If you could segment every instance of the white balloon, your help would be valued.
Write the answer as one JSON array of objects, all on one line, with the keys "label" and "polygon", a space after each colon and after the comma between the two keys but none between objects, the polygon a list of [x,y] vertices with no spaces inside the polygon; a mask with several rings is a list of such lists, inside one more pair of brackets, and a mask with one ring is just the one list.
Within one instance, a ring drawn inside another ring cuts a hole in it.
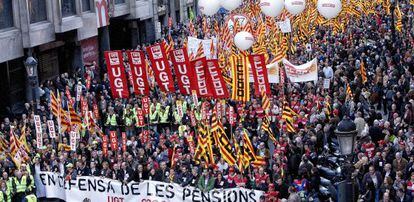
[{"label": "white balloon", "polygon": [[261,0],[260,2],[260,6],[261,10],[266,16],[271,17],[276,17],[281,14],[282,11],[284,7],[284,3],[283,0]]},{"label": "white balloon", "polygon": [[220,8],[220,4],[219,0],[201,0],[200,2],[199,0],[198,6],[202,14],[209,16],[212,16],[217,13]]},{"label": "white balloon", "polygon": [[254,38],[252,34],[248,32],[242,31],[237,33],[234,38],[234,42],[237,48],[238,48],[243,51],[248,49],[255,43]]},{"label": "white balloon", "polygon": [[342,4],[340,0],[318,0],[317,4],[317,8],[320,14],[327,19],[331,19],[337,17],[341,11],[342,7]]},{"label": "white balloon", "polygon": [[296,15],[301,13],[306,7],[306,0],[285,0],[285,7],[288,12],[293,15]]},{"label": "white balloon", "polygon": [[231,11],[237,8],[241,5],[242,1],[243,0],[221,0],[221,6],[226,9],[226,10]]}]

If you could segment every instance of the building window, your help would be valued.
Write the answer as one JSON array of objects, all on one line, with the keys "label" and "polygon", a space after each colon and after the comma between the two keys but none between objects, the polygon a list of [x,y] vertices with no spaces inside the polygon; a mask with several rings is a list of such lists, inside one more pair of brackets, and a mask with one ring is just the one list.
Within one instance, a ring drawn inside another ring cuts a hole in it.
[{"label": "building window", "polygon": [[115,4],[120,4],[125,3],[125,0],[115,0]]},{"label": "building window", "polygon": [[2,29],[9,28],[14,26],[13,17],[13,11],[12,0],[0,0],[0,29]]},{"label": "building window", "polygon": [[47,20],[46,1],[47,0],[29,0],[28,2],[28,6],[30,14],[30,23],[34,23],[38,22],[45,21]]},{"label": "building window", "polygon": [[92,10],[91,9],[91,4],[90,0],[82,0],[82,11],[84,12]]},{"label": "building window", "polygon": [[75,0],[61,0],[61,4],[62,14],[63,17],[67,17],[69,16],[76,15],[76,5]]}]

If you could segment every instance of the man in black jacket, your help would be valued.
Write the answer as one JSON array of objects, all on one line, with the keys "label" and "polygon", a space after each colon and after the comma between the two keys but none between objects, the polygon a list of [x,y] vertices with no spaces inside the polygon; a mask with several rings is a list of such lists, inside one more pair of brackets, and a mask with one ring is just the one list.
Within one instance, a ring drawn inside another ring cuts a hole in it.
[{"label": "man in black jacket", "polygon": [[169,176],[169,172],[167,168],[166,163],[165,161],[164,161],[160,163],[160,167],[157,171],[155,176],[155,180],[158,181],[162,181],[162,182]]}]

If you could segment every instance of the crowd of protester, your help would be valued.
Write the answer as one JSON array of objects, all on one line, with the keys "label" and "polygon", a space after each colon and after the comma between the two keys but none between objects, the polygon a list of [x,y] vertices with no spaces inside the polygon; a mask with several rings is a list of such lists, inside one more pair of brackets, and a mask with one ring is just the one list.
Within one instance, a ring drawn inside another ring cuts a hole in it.
[{"label": "crowd of protester", "polygon": [[[331,28],[320,27],[311,39],[312,53],[307,53],[304,44],[298,45],[296,53],[288,55],[291,62],[301,64],[316,56],[319,67],[319,80],[315,83],[286,83],[284,87],[272,84],[270,125],[278,140],[274,143],[262,129],[261,99],[252,97],[245,105],[226,99],[226,107],[233,106],[237,115],[236,125],[230,126],[227,116],[223,116],[221,121],[229,138],[231,131],[237,134],[243,129],[247,130],[257,155],[265,158],[266,166],[252,167],[241,172],[237,167],[228,165],[215,149],[217,164],[206,167],[203,161],[196,165],[185,136],[198,134],[191,125],[190,112],[201,110],[192,103],[191,97],[178,94],[165,94],[154,88],[150,96],[150,114],[144,127],[136,127],[135,109],[141,107],[141,96],[132,96],[128,99],[115,99],[111,97],[109,81],[104,71],[105,67],[92,66],[72,74],[65,73],[52,80],[42,83],[39,89],[40,99],[38,103],[34,102],[25,104],[25,112],[20,116],[6,118],[1,122],[0,136],[8,141],[11,129],[19,137],[25,127],[30,151],[30,159],[18,169],[6,152],[2,152],[0,163],[1,178],[0,183],[0,201],[20,201],[28,195],[35,193],[34,172],[49,171],[60,173],[68,180],[81,176],[101,176],[124,182],[151,180],[176,183],[182,186],[193,186],[205,191],[224,188],[243,187],[265,191],[264,200],[271,201],[287,200],[292,202],[319,199],[321,179],[318,166],[323,164],[311,157],[333,153],[335,149],[331,144],[335,138],[334,130],[344,117],[349,117],[356,124],[358,135],[353,163],[352,177],[357,183],[360,201],[412,201],[414,197],[414,138],[413,134],[414,118],[414,51],[413,6],[406,1],[399,1],[404,15],[402,33],[391,31],[392,19],[379,7],[377,14],[350,22],[345,33],[332,34]],[[83,94],[91,110],[95,102],[98,106],[100,118],[97,122],[106,134],[111,130],[127,133],[127,152],[109,150],[105,157],[102,150],[102,137],[98,134],[82,128],[79,145],[76,151],[70,151],[69,133],[62,133],[57,139],[51,139],[47,133],[46,120],[54,119],[50,109],[50,92],[61,92],[62,105],[67,107],[68,99],[64,92],[68,89],[74,98],[77,83],[83,86]],[[297,133],[288,133],[281,119],[282,106],[285,99],[298,115],[294,117]],[[37,148],[33,115],[40,115],[43,125],[44,148]],[[188,29],[183,25],[179,25],[171,31],[177,46],[182,43]],[[363,84],[359,69],[363,60],[367,71],[369,81]],[[182,118],[176,115],[176,100],[182,100],[184,114]],[[351,85],[353,97],[347,100],[346,83]],[[331,80],[330,89],[324,89],[322,81],[326,78]],[[174,147],[178,161],[171,167],[172,151]],[[88,91],[85,85],[86,74],[91,77],[92,82]],[[201,100],[209,103],[214,106],[215,100]],[[143,134],[144,130],[150,131],[147,139]],[[329,105],[332,109],[327,113]]]}]

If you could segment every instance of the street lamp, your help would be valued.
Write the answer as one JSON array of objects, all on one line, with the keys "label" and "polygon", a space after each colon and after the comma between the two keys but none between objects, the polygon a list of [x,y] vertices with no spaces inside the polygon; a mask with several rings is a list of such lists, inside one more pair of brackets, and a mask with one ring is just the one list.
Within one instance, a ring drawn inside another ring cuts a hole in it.
[{"label": "street lamp", "polygon": [[342,121],[340,121],[335,131],[337,138],[341,154],[345,156],[351,158],[346,158],[346,162],[341,165],[342,169],[341,169],[345,177],[345,180],[337,184],[338,188],[338,202],[355,201],[357,195],[355,194],[356,190],[354,181],[352,178],[353,167],[352,162],[357,132],[355,123],[346,116]]},{"label": "street lamp", "polygon": [[341,154],[346,156],[352,154],[354,150],[354,148],[357,132],[355,123],[351,121],[348,117],[346,117],[341,121],[340,121],[335,132],[335,133],[337,137],[340,150]]},{"label": "street lamp", "polygon": [[28,78],[32,79],[33,78],[37,77],[37,67],[38,63],[35,58],[34,58],[31,56],[29,56],[26,60],[24,64],[25,65]]},{"label": "street lamp", "polygon": [[26,70],[28,81],[31,89],[31,93],[32,93],[31,99],[36,102],[38,100],[37,97],[36,89],[37,81],[37,69],[38,63],[36,59],[34,57],[30,56],[25,60],[24,64],[26,69]]}]

